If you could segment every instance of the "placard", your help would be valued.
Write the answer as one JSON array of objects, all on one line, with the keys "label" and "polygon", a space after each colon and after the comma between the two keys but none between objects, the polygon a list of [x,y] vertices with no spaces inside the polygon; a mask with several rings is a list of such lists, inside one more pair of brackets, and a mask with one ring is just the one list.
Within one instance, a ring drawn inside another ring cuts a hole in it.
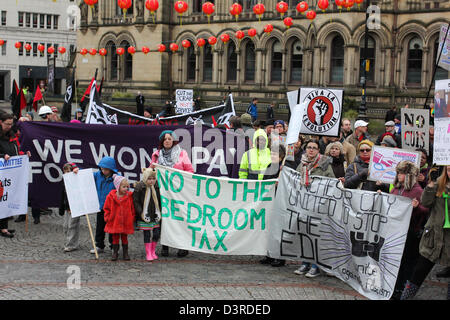
[{"label": "placard", "polygon": [[176,93],[176,102],[175,113],[178,114],[185,114],[192,113],[193,111],[193,90],[187,89],[177,89],[175,95]]},{"label": "placard", "polygon": [[434,124],[434,133],[433,156],[433,162],[437,165],[450,165],[450,116],[445,118],[435,119]]},{"label": "placard", "polygon": [[64,183],[69,204],[72,218],[74,218],[88,214],[100,212],[100,206],[92,169],[82,169],[84,170],[79,170],[77,174],[71,172],[63,175]]},{"label": "placard", "polygon": [[0,218],[5,218],[13,216],[26,214],[28,209],[28,184],[30,169],[28,156],[24,155],[25,156],[14,156],[6,160],[4,158],[0,158]]},{"label": "placard", "polygon": [[409,150],[415,150],[419,148],[424,148],[429,154],[429,119],[430,115],[428,110],[420,109],[416,109],[402,108],[401,113],[402,125],[401,123],[402,131],[401,137],[402,141],[402,148]]}]

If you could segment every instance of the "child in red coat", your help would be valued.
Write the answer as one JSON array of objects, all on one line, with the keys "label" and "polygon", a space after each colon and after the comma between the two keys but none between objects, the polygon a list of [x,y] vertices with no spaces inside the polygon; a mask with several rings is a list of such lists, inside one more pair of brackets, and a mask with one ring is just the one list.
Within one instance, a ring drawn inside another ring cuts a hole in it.
[{"label": "child in red coat", "polygon": [[106,223],[105,232],[112,234],[112,244],[113,248],[112,261],[118,260],[119,242],[121,238],[123,250],[123,260],[130,260],[128,253],[128,243],[127,234],[134,234],[134,227],[135,211],[133,201],[132,192],[128,191],[129,187],[128,181],[122,176],[114,175],[114,185],[116,189],[111,191],[107,196],[104,207],[104,219]]}]

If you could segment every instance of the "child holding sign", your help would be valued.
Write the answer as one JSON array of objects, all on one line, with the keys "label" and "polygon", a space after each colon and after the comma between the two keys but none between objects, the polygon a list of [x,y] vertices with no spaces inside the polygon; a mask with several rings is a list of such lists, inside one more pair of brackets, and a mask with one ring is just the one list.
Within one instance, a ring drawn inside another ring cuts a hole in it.
[{"label": "child holding sign", "polygon": [[103,208],[104,210],[104,218],[106,225],[104,229],[106,233],[112,234],[112,246],[113,248],[112,261],[118,260],[119,242],[121,238],[123,251],[123,260],[130,260],[128,252],[128,241],[127,234],[134,234],[134,224],[135,212],[133,202],[132,192],[129,191],[129,182],[122,176],[114,175],[114,183],[115,189],[110,192],[107,197]]},{"label": "child holding sign", "polygon": [[144,236],[144,241],[146,253],[146,260],[151,261],[159,258],[158,257],[155,252],[157,242],[160,236],[160,223],[161,217],[159,201],[160,203],[160,192],[156,177],[156,169],[148,168],[143,171],[142,180],[136,184],[133,195],[134,204],[138,229],[143,230]]}]

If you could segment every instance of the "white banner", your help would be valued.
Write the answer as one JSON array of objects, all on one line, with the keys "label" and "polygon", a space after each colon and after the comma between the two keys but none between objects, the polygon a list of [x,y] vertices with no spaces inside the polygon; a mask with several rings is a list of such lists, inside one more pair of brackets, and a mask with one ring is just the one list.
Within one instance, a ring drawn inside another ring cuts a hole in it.
[{"label": "white banner", "polygon": [[17,156],[11,157],[7,162],[4,158],[0,158],[0,218],[6,218],[12,216],[26,214],[28,209],[28,184],[30,172],[29,159],[25,154],[24,156]]},{"label": "white banner", "polygon": [[199,175],[157,165],[157,180],[160,186],[161,198],[162,231],[161,244],[176,248],[207,253],[226,255],[266,255],[268,219],[272,211],[276,180],[266,180],[262,181],[230,179]]},{"label": "white banner", "polygon": [[446,117],[444,118],[435,119],[434,124],[434,133],[433,156],[433,162],[437,165],[450,165],[450,117]]},{"label": "white banner", "polygon": [[369,166],[369,173],[368,180],[375,181],[380,181],[389,184],[393,184],[396,174],[396,168],[398,163],[402,161],[409,161],[413,162],[416,166],[420,168],[420,160],[421,156],[418,152],[402,149],[377,146],[373,146]]},{"label": "white banner", "polygon": [[178,114],[185,114],[192,113],[193,111],[193,90],[187,89],[177,89],[176,92],[176,102],[175,113]]},{"label": "white banner", "polygon": [[63,175],[66,192],[70,208],[72,219],[87,214],[96,213],[100,211],[100,207],[95,183],[92,169],[82,169],[84,170],[79,170],[77,174],[72,173],[67,173]]},{"label": "white banner", "polygon": [[393,293],[407,234],[412,208],[411,199],[384,193],[345,189],[339,187],[340,180],[322,177],[312,177],[312,184],[307,187],[301,185],[299,173],[286,167],[281,172],[274,206],[277,210],[270,216],[268,249],[270,257],[315,263],[323,270],[346,282],[361,294],[371,299],[389,299]]}]

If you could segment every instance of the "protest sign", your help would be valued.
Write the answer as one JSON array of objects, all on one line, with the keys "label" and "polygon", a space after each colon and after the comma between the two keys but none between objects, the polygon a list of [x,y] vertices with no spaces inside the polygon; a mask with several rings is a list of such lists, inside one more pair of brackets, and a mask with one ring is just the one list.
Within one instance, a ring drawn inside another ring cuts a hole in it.
[{"label": "protest sign", "polygon": [[115,159],[118,170],[131,182],[139,181],[142,173],[141,169],[149,166],[153,152],[158,149],[160,133],[165,130],[173,130],[179,138],[179,145],[186,150],[196,173],[217,176],[238,177],[239,161],[248,147],[248,143],[243,135],[203,126],[119,126],[59,123],[29,122],[19,122],[21,133],[21,148],[31,152],[30,162],[32,181],[30,185],[30,200],[33,206],[40,207],[54,207],[59,205],[59,196],[62,185],[62,168],[65,163],[70,162],[76,163],[80,168],[93,168],[98,169],[97,165],[104,156],[110,156]]},{"label": "protest sign", "polygon": [[74,172],[64,174],[63,176],[65,188],[69,204],[72,218],[75,218],[83,215],[100,212],[100,206],[92,169],[85,169],[83,170],[79,170],[77,174],[72,173]]},{"label": "protest sign", "polygon": [[26,214],[28,209],[28,191],[29,169],[29,161],[28,156],[15,156],[5,160],[4,158],[0,158],[0,219],[12,216]]},{"label": "protest sign", "polygon": [[193,90],[188,89],[177,89],[175,92],[176,101],[175,112],[177,114],[185,114],[192,113],[193,111]]},{"label": "protest sign", "polygon": [[[450,37],[449,24],[446,24],[441,26],[440,34],[439,39],[439,44],[437,52],[436,59],[439,59],[437,62],[438,65],[448,71],[450,71]],[[439,57],[439,53],[442,51],[440,58],[440,60]]]},{"label": "protest sign", "polygon": [[301,184],[300,173],[285,166],[280,175],[274,206],[276,209],[270,217],[269,228],[268,255],[273,258],[310,262],[317,264],[320,268],[347,283],[361,294],[371,299],[390,299],[394,289],[406,238],[412,209],[411,199],[390,194],[340,188],[338,179],[312,176],[311,184],[307,187]]},{"label": "protest sign", "polygon": [[[289,103],[291,111],[294,111],[296,105],[302,104],[303,108],[302,112],[292,112],[290,123],[300,122],[301,124],[300,133],[312,135],[339,136],[339,134],[343,105],[343,90],[323,88],[302,88],[296,93],[293,91],[287,93]],[[295,98],[297,98],[296,104],[294,106],[293,103]]]},{"label": "protest sign", "polygon": [[434,133],[433,156],[433,162],[437,165],[450,165],[450,116],[445,118],[435,119],[434,124]]},{"label": "protest sign", "polygon": [[450,113],[450,79],[443,80],[439,80],[435,81],[435,85],[434,108],[434,114],[435,120],[441,118],[445,118],[449,117]]},{"label": "protest sign", "polygon": [[402,161],[410,161],[414,163],[420,169],[420,161],[421,155],[417,152],[411,151],[403,149],[382,147],[380,146],[373,146],[369,166],[369,175],[367,179],[373,181],[380,181],[389,184],[393,184],[394,180],[396,176],[396,168],[398,163]]},{"label": "protest sign", "polygon": [[402,148],[409,150],[415,150],[419,148],[422,148],[429,152],[429,111],[422,109],[417,109],[401,108],[402,132],[401,136],[402,142]]},{"label": "protest sign", "polygon": [[219,178],[198,175],[157,165],[157,180],[160,187],[161,199],[162,233],[161,244],[176,248],[207,253],[226,255],[265,255],[267,246],[267,223],[269,216],[273,212],[272,207],[275,191],[276,180],[266,180],[262,181]]}]

